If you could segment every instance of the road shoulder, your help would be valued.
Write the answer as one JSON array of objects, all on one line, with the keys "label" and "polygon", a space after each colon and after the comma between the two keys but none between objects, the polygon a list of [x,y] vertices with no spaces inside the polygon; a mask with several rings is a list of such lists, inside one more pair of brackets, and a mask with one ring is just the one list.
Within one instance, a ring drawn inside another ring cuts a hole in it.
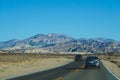
[{"label": "road shoulder", "polygon": [[47,58],[42,60],[41,59],[39,60],[25,61],[27,62],[16,64],[7,64],[2,66],[2,65],[0,66],[4,68],[5,66],[6,68],[3,73],[0,73],[1,75],[0,74],[0,79],[4,79],[2,80],[12,78],[14,77],[26,75],[38,72],[47,70],[58,67],[65,65],[73,61],[72,59],[62,58],[48,58],[47,60]]},{"label": "road shoulder", "polygon": [[119,78],[119,80],[120,80],[120,69],[117,65],[111,62],[104,60],[102,60],[102,61],[104,65],[108,70],[108,71],[114,75],[115,77]]}]

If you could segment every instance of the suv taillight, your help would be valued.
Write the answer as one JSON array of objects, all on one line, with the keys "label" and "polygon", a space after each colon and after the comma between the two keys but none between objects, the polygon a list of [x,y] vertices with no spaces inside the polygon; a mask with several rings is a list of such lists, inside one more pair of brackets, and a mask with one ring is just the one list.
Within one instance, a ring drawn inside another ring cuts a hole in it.
[{"label": "suv taillight", "polygon": [[94,60],[97,62],[99,62],[99,60]]}]

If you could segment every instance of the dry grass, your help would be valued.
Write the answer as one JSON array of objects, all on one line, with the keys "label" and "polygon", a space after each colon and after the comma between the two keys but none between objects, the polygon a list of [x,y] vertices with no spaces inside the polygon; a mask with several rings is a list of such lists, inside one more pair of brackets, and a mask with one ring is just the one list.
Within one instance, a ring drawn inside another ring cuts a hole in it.
[{"label": "dry grass", "polygon": [[66,64],[67,63],[73,61],[70,59],[69,58],[73,57],[71,56],[58,55],[52,54],[53,55],[45,54],[12,54],[4,53],[6,54],[1,53],[0,56],[0,79],[3,78],[5,78],[11,76],[18,76],[20,74],[25,74],[37,71],[40,71],[56,67],[62,65]]},{"label": "dry grass", "polygon": [[101,55],[101,57],[100,55],[101,59],[109,61],[115,64],[120,68],[120,55]]},{"label": "dry grass", "polygon": [[22,62],[28,60],[41,58],[45,58],[46,57],[39,54],[11,54],[7,53],[9,54],[6,53],[4,54],[0,54],[0,62],[4,62],[4,63],[8,62],[6,63],[10,62],[14,63],[18,62]]}]

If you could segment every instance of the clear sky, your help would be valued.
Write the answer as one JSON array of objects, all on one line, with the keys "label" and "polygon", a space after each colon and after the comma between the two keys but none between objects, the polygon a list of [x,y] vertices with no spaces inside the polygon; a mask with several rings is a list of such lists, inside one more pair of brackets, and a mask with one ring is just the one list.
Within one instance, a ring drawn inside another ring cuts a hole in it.
[{"label": "clear sky", "polygon": [[24,39],[29,37],[40,33],[41,34],[57,33],[60,34],[67,34],[75,38],[98,38],[100,37],[105,38],[109,38],[113,39],[118,40],[120,41],[120,0],[0,0],[0,41],[6,41],[12,39]]}]

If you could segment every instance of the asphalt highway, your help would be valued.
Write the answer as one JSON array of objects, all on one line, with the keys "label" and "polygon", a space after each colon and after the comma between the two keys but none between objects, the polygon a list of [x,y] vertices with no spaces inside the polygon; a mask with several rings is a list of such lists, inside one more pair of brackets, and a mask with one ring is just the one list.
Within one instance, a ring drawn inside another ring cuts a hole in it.
[{"label": "asphalt highway", "polygon": [[9,80],[119,80],[111,74],[104,66],[101,62],[101,68],[99,69],[95,68],[91,68],[85,69],[84,66],[84,61],[76,61],[74,62],[73,62],[69,64],[65,65],[61,67],[56,68],[49,70],[41,72],[34,73],[29,75],[22,76],[10,79],[6,79]]}]

